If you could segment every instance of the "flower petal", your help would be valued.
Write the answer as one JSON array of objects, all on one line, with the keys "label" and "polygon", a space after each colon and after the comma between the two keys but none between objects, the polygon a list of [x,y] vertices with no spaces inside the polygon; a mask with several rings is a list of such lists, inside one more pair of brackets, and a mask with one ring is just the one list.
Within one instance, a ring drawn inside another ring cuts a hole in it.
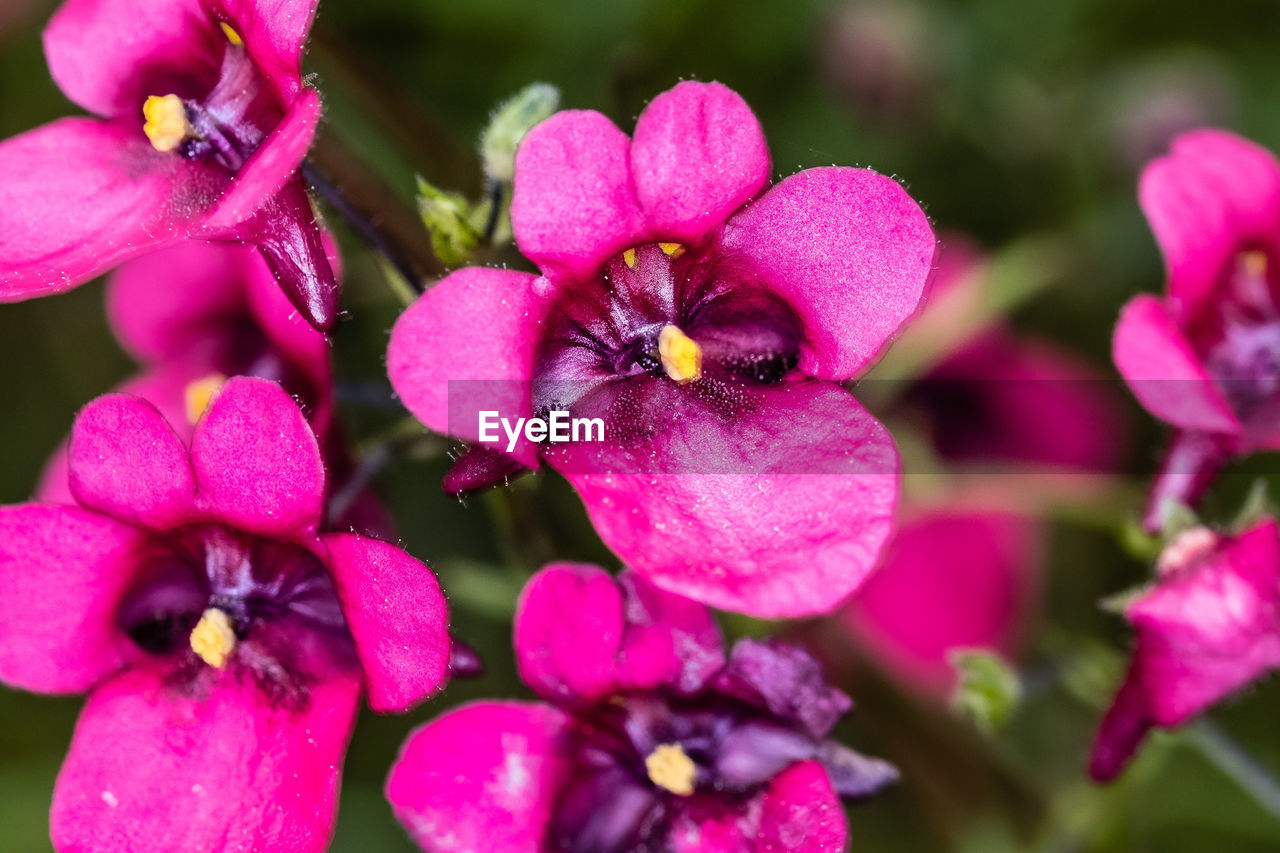
[{"label": "flower petal", "polygon": [[646,224],[633,191],[630,161],[630,139],[607,118],[596,111],[561,111],[535,126],[522,140],[517,152],[511,218],[518,248],[549,276],[581,278],[595,274],[605,259],[644,240]]},{"label": "flower petal", "polygon": [[745,101],[735,92],[722,84],[685,81],[652,100],[638,119],[631,148],[631,167],[635,182],[635,191],[651,233],[671,241],[693,243],[720,226],[734,212],[769,183],[770,157],[761,126]]},{"label": "flower petal", "polygon": [[200,0],[151,0],[143,5],[131,0],[65,0],[51,20],[44,33],[44,46],[51,74],[62,91],[83,108],[98,115],[137,121],[136,130],[141,134],[143,101],[150,95],[176,94],[186,99],[205,95],[217,78],[226,41]]},{"label": "flower petal", "polygon": [[760,641],[743,637],[734,644],[725,667],[715,675],[714,686],[717,692],[735,697],[769,711],[772,716],[787,723],[798,725],[814,740],[826,737],[841,717],[852,708],[852,701],[845,693],[827,683],[820,663],[803,649],[774,640]]},{"label": "flower petal", "polygon": [[880,567],[842,612],[841,617],[859,639],[860,643],[892,673],[927,696],[944,701],[957,678],[948,656],[951,649],[984,648],[1010,656],[1015,654],[1037,583],[1037,528],[1030,518],[1003,512],[956,509],[928,510],[900,526]]},{"label": "flower petal", "polygon": [[1122,310],[1113,338],[1113,358],[1117,368],[1134,394],[1146,409],[1157,417],[1181,428],[1238,435],[1243,429],[1227,401],[1176,324],[1162,300],[1152,295],[1140,295],[1131,300]]},{"label": "flower petal", "polygon": [[318,0],[219,0],[215,5],[222,17],[234,26],[258,69],[274,87],[281,99],[287,101],[293,97],[301,86],[301,57],[318,5]]},{"label": "flower petal", "polygon": [[841,851],[847,847],[847,827],[845,814],[823,766],[814,760],[795,763],[773,779],[762,797],[762,812],[754,849],[760,853],[805,853],[824,850]]},{"label": "flower petal", "polygon": [[381,712],[405,712],[442,687],[449,674],[450,641],[447,606],[436,577],[429,567],[392,544],[353,534],[330,534],[322,538],[329,552],[329,566],[363,670],[371,708]]},{"label": "flower petal", "polygon": [[1204,129],[1182,134],[1173,141],[1170,154],[1152,162],[1142,173],[1138,197],[1163,253],[1169,277],[1168,292],[1180,319],[1185,319],[1211,297],[1228,262],[1238,252],[1253,247],[1274,247],[1280,234],[1280,164],[1269,150],[1233,134],[1221,130]]},{"label": "flower petal", "polygon": [[387,781],[386,794],[396,815],[424,851],[466,850],[472,853],[544,853],[546,831],[560,788],[569,773],[562,741],[570,721],[556,709],[540,704],[509,702],[480,702],[456,708],[415,731],[406,741]]},{"label": "flower petal", "polygon": [[[299,168],[313,141],[321,107],[318,94],[314,90],[306,89],[290,106],[286,114],[241,168],[209,217],[203,224],[203,235],[211,239],[240,239],[254,243],[262,224],[252,219],[292,182],[303,188]],[[295,204],[297,214],[312,223],[314,216],[308,201],[303,211],[301,204]]]},{"label": "flower petal", "polygon": [[234,526],[268,535],[294,536],[314,531],[322,516],[326,472],[316,438],[294,400],[278,384],[264,379],[237,377],[227,382],[213,399],[194,433],[190,455],[199,486],[198,498],[203,508]]},{"label": "flower petal", "polygon": [[1153,719],[1161,726],[1177,725],[1280,665],[1280,531],[1270,518],[1228,542],[1204,563],[1163,581],[1125,610],[1136,631],[1135,664],[1139,669]]},{"label": "flower petal", "polygon": [[110,394],[95,399],[82,410],[74,425],[69,448],[70,488],[78,503],[132,525],[162,529],[190,522],[195,505],[196,482],[185,446],[161,413],[150,402],[125,394]]},{"label": "flower petal", "polygon": [[137,849],[322,851],[329,845],[342,764],[358,706],[359,680],[353,677],[333,677],[312,685],[304,711],[271,701],[250,679],[225,670],[205,695],[187,695],[168,683],[166,670],[145,669],[126,672],[93,692],[84,708],[54,792],[50,829],[55,848],[64,852]]},{"label": "flower petal", "polygon": [[806,326],[806,340],[801,352],[800,371],[821,379],[846,380],[868,366],[917,309],[932,269],[936,240],[923,211],[896,181],[866,169],[829,167],[805,170],[785,179],[728,221],[722,240],[723,256],[741,261],[753,275],[789,301]]},{"label": "flower petal", "polygon": [[[628,572],[616,580],[604,570],[588,564],[554,563],[542,569],[525,587],[518,604],[514,630],[517,664],[522,680],[538,694],[559,705],[590,705],[616,691],[671,686],[688,691],[696,690],[723,659],[719,630],[705,608],[661,591]],[[593,638],[591,644],[581,641],[585,635]]]},{"label": "flower petal", "polygon": [[134,579],[134,558],[143,534],[110,518],[77,507],[25,504],[0,508],[0,629],[0,680],[13,687],[50,693],[66,693],[86,690],[123,665],[129,653],[130,641],[117,626],[116,609]]},{"label": "flower petal", "polygon": [[795,617],[827,612],[860,585],[874,567],[892,526],[899,485],[898,457],[889,433],[846,392],[834,385],[806,380],[762,388],[725,391],[741,410],[732,417],[674,400],[650,437],[629,441],[625,421],[635,413],[613,412],[606,420],[606,442],[556,446],[546,458],[575,485],[600,536],[629,566],[662,589],[717,607],[766,618]]},{"label": "flower petal", "polygon": [[[540,338],[545,301],[534,292],[534,278],[526,273],[471,267],[452,273],[426,292],[399,319],[393,328],[387,356],[388,374],[394,389],[410,411],[430,429],[476,442],[479,437],[478,412],[488,409],[514,421],[532,415],[532,384],[533,362]],[[537,447],[522,439],[512,455],[529,467],[537,466]],[[501,446],[490,443],[485,447],[505,449],[507,440],[495,426]]]},{"label": "flower petal", "polygon": [[243,313],[243,282],[255,262],[269,278],[265,266],[251,247],[222,245],[194,240],[185,240],[169,247],[134,258],[119,267],[109,278],[106,290],[106,310],[114,337],[138,360],[145,362],[172,359],[189,352],[193,338],[207,335],[226,319]]},{"label": "flower petal", "polygon": [[0,143],[0,302],[11,302],[65,291],[81,284],[137,252],[159,247],[184,237],[216,199],[227,179],[191,161],[158,153],[140,133],[121,125],[74,117],[54,122]]}]

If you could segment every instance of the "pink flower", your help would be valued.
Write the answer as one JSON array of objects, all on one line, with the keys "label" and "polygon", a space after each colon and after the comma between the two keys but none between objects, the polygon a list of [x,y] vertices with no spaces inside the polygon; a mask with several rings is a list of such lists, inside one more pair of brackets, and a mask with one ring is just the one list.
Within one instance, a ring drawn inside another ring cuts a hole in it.
[{"label": "pink flower", "polygon": [[697,853],[755,850],[804,851],[845,849],[846,826],[838,795],[860,799],[894,781],[896,770],[826,739],[851,702],[825,683],[819,665],[800,649],[769,641],[740,640],[725,659],[720,633],[706,608],[657,589],[630,571],[615,579],[595,566],[556,563],[535,576],[522,594],[515,624],[515,645],[520,676],[546,703],[479,702],[456,709],[412,734],[391,772],[386,791],[397,816],[427,853],[462,850],[478,853],[625,853],[647,849]]},{"label": "pink flower", "polygon": [[1096,781],[1109,781],[1122,771],[1150,729],[1176,727],[1280,666],[1280,530],[1273,519],[1265,519],[1238,536],[1221,536],[1199,527],[1177,537],[1158,562],[1159,576],[1154,585],[1126,606],[1125,614],[1135,630],[1135,647],[1128,674],[1101,726],[1093,750],[1089,771]]},{"label": "pink flower", "polygon": [[1201,129],[1175,138],[1169,155],[1152,162],[1143,172],[1138,195],[1164,256],[1168,275],[1167,296],[1140,295],[1123,308],[1115,333],[1113,352],[1116,365],[1146,410],[1177,430],[1153,490],[1147,514],[1147,527],[1159,528],[1168,500],[1191,503],[1198,499],[1223,463],[1232,455],[1280,447],[1280,409],[1280,306],[1280,164],[1270,152],[1230,133]]},{"label": "pink flower", "polygon": [[322,850],[328,843],[343,758],[363,688],[376,711],[405,711],[437,689],[446,677],[450,647],[444,598],[430,569],[392,545],[348,533],[318,534],[326,478],[317,441],[297,406],[277,384],[259,378],[234,378],[219,390],[186,446],[153,405],[126,394],[109,394],[87,405],[76,422],[69,450],[73,505],[27,504],[0,508],[0,680],[15,687],[49,693],[90,692],[54,794],[50,832],[59,851],[121,849]]},{"label": "pink flower", "polygon": [[0,144],[0,301],[15,301],[61,292],[81,284],[132,255],[188,238],[256,244],[291,301],[317,328],[329,328],[336,318],[338,289],[298,167],[312,141],[320,109],[319,97],[301,81],[300,56],[315,10],[315,2],[261,4],[246,0],[66,0],[45,31],[45,50],[53,78],[73,101],[98,117],[65,118]]},{"label": "pink flower", "polygon": [[[152,402],[184,441],[189,441],[197,422],[213,393],[228,377],[250,374],[280,382],[302,405],[325,450],[334,449],[333,380],[329,346],[325,336],[306,323],[285,298],[262,257],[250,247],[185,241],[126,262],[109,278],[106,296],[108,322],[117,340],[144,366],[141,373],[125,382],[117,389]],[[63,447],[49,462],[37,493],[43,501],[70,502],[66,454]],[[331,264],[337,269],[337,252],[331,252]],[[325,454],[332,466],[335,453]]]},{"label": "pink flower", "polygon": [[653,99],[639,119],[633,140],[595,111],[563,111],[531,130],[518,151],[512,214],[517,243],[544,275],[475,268],[455,272],[405,312],[393,332],[387,361],[391,381],[408,408],[429,427],[473,442],[479,438],[478,411],[495,410],[512,422],[556,409],[605,422],[604,441],[549,445],[521,440],[505,458],[503,445],[485,444],[447,484],[457,490],[484,486],[544,459],[574,483],[600,536],[629,565],[662,588],[715,606],[774,618],[828,611],[870,572],[891,529],[898,488],[898,455],[887,430],[838,385],[866,368],[916,309],[929,274],[936,242],[924,214],[896,182],[866,169],[832,168],[805,170],[768,189],[770,160],[759,124],[739,95],[719,84],[685,82]]},{"label": "pink flower", "polygon": [[931,698],[946,699],[957,681],[949,653],[962,649],[985,649],[1011,659],[1019,653],[1027,620],[1038,598],[1040,531],[1034,518],[1009,512],[956,507],[919,510],[900,525],[882,565],[840,612],[840,618],[864,649],[892,674]]}]

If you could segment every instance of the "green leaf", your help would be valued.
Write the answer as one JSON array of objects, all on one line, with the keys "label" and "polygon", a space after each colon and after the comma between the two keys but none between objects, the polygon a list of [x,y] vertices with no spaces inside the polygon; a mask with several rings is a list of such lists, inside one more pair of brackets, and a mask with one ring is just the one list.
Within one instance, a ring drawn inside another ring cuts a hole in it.
[{"label": "green leaf", "polygon": [[1261,479],[1255,480],[1229,528],[1232,533],[1238,534],[1246,530],[1271,513],[1271,505],[1266,481]]},{"label": "green leaf", "polygon": [[950,660],[960,679],[951,698],[952,710],[970,719],[982,730],[989,732],[999,729],[1010,719],[1021,697],[1021,684],[1014,670],[997,654],[984,650],[961,650],[950,652]]},{"label": "green leaf", "polygon": [[1182,533],[1197,527],[1203,526],[1201,521],[1195,512],[1186,504],[1173,500],[1166,500],[1161,507],[1161,516],[1162,520],[1161,533],[1164,542],[1167,546]]}]

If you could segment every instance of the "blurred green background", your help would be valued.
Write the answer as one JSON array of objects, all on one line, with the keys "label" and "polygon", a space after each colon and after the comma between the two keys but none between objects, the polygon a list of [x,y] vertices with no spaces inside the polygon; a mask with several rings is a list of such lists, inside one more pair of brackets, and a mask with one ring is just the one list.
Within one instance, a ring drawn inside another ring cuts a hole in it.
[{"label": "blurred green background", "polygon": [[[1159,289],[1161,262],[1134,199],[1137,169],[1178,129],[1205,123],[1224,125],[1280,149],[1280,6],[1273,1],[1016,0],[872,2],[710,0],[505,2],[501,0],[323,0],[307,62],[326,98],[328,125],[410,205],[415,172],[443,187],[475,194],[481,187],[474,142],[496,103],[536,79],[561,87],[565,106],[597,108],[628,130],[647,99],[683,78],[720,79],[743,94],[765,125],[779,176],[817,164],[869,165],[903,179],[943,232],[966,233],[996,257],[1047,240],[1054,269],[1028,269],[1049,282],[1008,319],[1082,353],[1106,372],[1110,331],[1119,306],[1136,291]],[[922,705],[868,670],[852,686],[860,706],[841,729],[849,743],[900,762],[908,776],[892,793],[850,811],[853,845],[858,851],[1271,851],[1280,849],[1280,825],[1216,768],[1186,736],[1159,736],[1124,780],[1105,791],[1088,786],[1081,770],[1099,711],[1083,698],[1105,695],[1127,636],[1119,619],[1097,610],[1097,600],[1141,581],[1148,569],[1125,548],[1127,521],[1138,511],[1139,481],[1112,503],[1052,519],[1045,602],[1024,663],[1029,695],[1008,728],[989,738],[943,710]],[[413,850],[381,796],[382,779],[407,731],[472,696],[526,696],[514,675],[509,639],[510,599],[531,571],[551,556],[611,562],[565,483],[546,475],[462,504],[439,493],[444,457],[400,459],[376,480],[408,549],[436,566],[453,598],[455,631],[480,649],[489,667],[483,679],[451,685],[443,696],[403,718],[364,715],[351,745],[334,850]],[[100,282],[67,295],[0,308],[0,501],[22,502],[79,406],[132,372],[103,320]],[[47,850],[47,803],[80,703],[0,690],[0,849],[10,853]],[[38,34],[53,5],[43,0],[0,0],[0,136],[14,134],[74,110],[53,86],[44,67]],[[334,342],[343,383],[379,383],[387,332],[400,308],[373,257],[335,220],[346,254],[348,312]],[[1270,685],[1213,714],[1214,722],[1267,766],[1280,773],[1280,693]],[[386,407],[352,404],[343,408],[352,436],[365,441],[401,416]],[[1149,471],[1162,434],[1137,415],[1132,470]],[[1251,480],[1240,471],[1223,480],[1214,499],[1225,517]]]}]

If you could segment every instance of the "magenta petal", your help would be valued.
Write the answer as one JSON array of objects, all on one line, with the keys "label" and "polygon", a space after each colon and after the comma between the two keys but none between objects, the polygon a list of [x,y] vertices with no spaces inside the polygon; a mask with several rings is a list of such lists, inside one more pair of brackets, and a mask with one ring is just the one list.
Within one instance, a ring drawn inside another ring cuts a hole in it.
[{"label": "magenta petal", "polygon": [[1037,586],[1037,529],[1030,518],[999,512],[956,510],[933,510],[900,525],[881,566],[841,613],[865,647],[893,674],[935,699],[944,700],[956,681],[949,654],[954,649],[979,648],[1013,656]]},{"label": "magenta petal", "polygon": [[417,729],[406,742],[387,780],[386,793],[394,812],[421,848],[430,853],[465,850],[471,853],[545,853],[544,838],[561,785],[569,773],[562,741],[570,721],[558,711],[546,705],[510,702],[483,702],[462,706]]},{"label": "magenta petal", "polygon": [[1169,294],[1183,320],[1212,294],[1230,259],[1243,249],[1274,246],[1280,233],[1280,166],[1272,152],[1234,134],[1205,128],[1176,137],[1169,155],[1155,160],[1143,170],[1138,197],[1163,252],[1169,276]]},{"label": "magenta petal", "polygon": [[[473,267],[456,271],[430,289],[403,313],[393,328],[387,356],[388,376],[405,406],[430,429],[473,441],[479,438],[478,411],[492,410],[514,421],[532,415],[532,372],[546,303],[534,291],[534,277],[524,273]],[[537,467],[537,447],[522,439],[513,454],[523,465]],[[486,444],[488,448],[506,449],[506,440],[499,427],[500,445]]]},{"label": "magenta petal", "polygon": [[1135,665],[1139,670],[1153,718],[1161,726],[1177,725],[1280,665],[1280,536],[1275,521],[1268,519],[1226,544],[1203,563],[1160,582],[1151,592],[1129,605],[1126,612],[1136,631]]},{"label": "magenta petal", "polygon": [[66,853],[112,850],[257,850],[322,851],[329,845],[342,764],[358,705],[359,681],[354,678],[331,678],[311,686],[305,711],[271,702],[250,679],[224,671],[207,695],[187,695],[168,685],[164,671],[133,670],[96,689],[82,711],[69,752],[57,782],[51,814],[51,833],[55,848]]},{"label": "magenta petal", "polygon": [[73,428],[69,450],[71,490],[80,504],[133,525],[163,529],[188,522],[193,511],[196,484],[186,448],[163,416],[151,402],[124,394],[110,394],[95,399],[81,411]]},{"label": "magenta petal", "polygon": [[142,127],[142,102],[150,95],[176,94],[185,98],[203,96],[217,78],[225,40],[200,0],[149,0],[145,4],[132,0],[65,0],[44,31],[44,45],[50,71],[56,83],[71,99],[90,112],[103,116],[137,121],[137,131]]},{"label": "magenta petal", "polygon": [[651,233],[671,241],[693,243],[719,226],[734,212],[768,184],[770,172],[769,152],[760,124],[742,97],[721,83],[683,82],[653,99],[638,119],[631,148],[631,164],[636,194]]},{"label": "magenta petal", "polygon": [[793,765],[774,778],[762,797],[762,812],[754,849],[758,853],[809,853],[813,851],[842,851],[846,849],[847,827],[844,811],[823,766],[815,761],[804,761]]},{"label": "magenta petal", "polygon": [[[301,182],[299,167],[312,143],[321,108],[319,98],[315,90],[305,89],[290,106],[286,115],[239,170],[228,190],[204,224],[204,236],[211,238],[241,239],[252,242],[261,226],[251,219],[292,181]],[[314,218],[308,201],[304,218],[310,223]]]},{"label": "magenta petal", "polygon": [[936,240],[923,211],[896,181],[867,169],[829,167],[806,170],[786,178],[727,222],[721,250],[727,258],[740,259],[755,275],[790,302],[805,324],[806,332],[799,368],[817,378],[839,380],[850,378],[869,364],[916,311],[932,269]]},{"label": "magenta petal", "polygon": [[282,100],[291,100],[301,86],[301,57],[316,11],[318,0],[217,0],[213,4],[237,30],[257,67],[274,87]]},{"label": "magenta petal", "polygon": [[522,141],[517,152],[511,218],[518,248],[548,275],[582,278],[595,273],[605,259],[644,240],[645,222],[634,194],[630,163],[630,139],[607,118],[598,112],[577,110],[559,112],[533,128]]},{"label": "magenta petal", "polygon": [[209,333],[218,322],[241,312],[244,299],[241,283],[251,263],[263,264],[251,247],[234,247],[192,240],[185,240],[169,247],[134,258],[122,265],[110,276],[106,291],[107,313],[114,336],[137,359],[145,362],[175,358],[187,353],[194,337]]},{"label": "magenta petal", "polygon": [[1187,429],[1238,435],[1242,428],[1230,406],[1171,316],[1163,301],[1153,295],[1140,295],[1131,300],[1122,311],[1113,338],[1113,358],[1117,368],[1143,406],[1154,415],[1174,425]]},{"label": "magenta petal", "polygon": [[405,712],[441,687],[448,677],[450,642],[447,607],[437,579],[429,567],[394,545],[353,534],[329,534],[323,538],[329,553],[329,565],[349,628],[364,671],[370,706],[380,712]]},{"label": "magenta petal", "polygon": [[143,538],[138,531],[105,516],[75,507],[26,504],[0,508],[0,622],[0,681],[12,686],[47,693],[82,692],[125,664],[131,641],[117,628],[116,609],[134,579],[134,558]]},{"label": "magenta petal", "polygon": [[199,486],[199,500],[203,508],[230,524],[259,533],[291,536],[313,531],[321,520],[326,473],[316,438],[294,400],[277,383],[257,378],[235,377],[219,390],[196,428],[191,444],[191,458]]},{"label": "magenta petal", "polygon": [[1138,680],[1138,673],[1131,669],[1112,704],[1105,714],[1090,754],[1089,763],[1089,775],[1094,781],[1102,783],[1109,782],[1123,771],[1155,724],[1148,709],[1146,694]]},{"label": "magenta petal", "polygon": [[[720,634],[706,608],[657,589],[628,572],[617,581],[601,568],[586,564],[557,563],[546,566],[527,583],[517,607],[514,632],[517,663],[522,680],[542,697],[561,705],[589,705],[616,691],[670,686],[687,691],[696,690],[723,660]],[[592,636],[592,643],[583,643],[583,636]]]},{"label": "magenta petal", "polygon": [[850,394],[833,385],[805,380],[742,393],[743,414],[727,420],[708,413],[689,413],[638,446],[623,447],[610,443],[561,446],[546,458],[575,485],[599,534],[627,565],[660,587],[709,605],[765,618],[797,617],[829,612],[870,574],[890,533],[899,487],[898,458],[891,436]]},{"label": "magenta petal", "polygon": [[226,180],[192,162],[156,152],[139,131],[122,125],[74,117],[54,122],[0,143],[0,302],[11,302],[65,291],[86,281],[140,250],[155,248],[185,236],[219,194]]}]

